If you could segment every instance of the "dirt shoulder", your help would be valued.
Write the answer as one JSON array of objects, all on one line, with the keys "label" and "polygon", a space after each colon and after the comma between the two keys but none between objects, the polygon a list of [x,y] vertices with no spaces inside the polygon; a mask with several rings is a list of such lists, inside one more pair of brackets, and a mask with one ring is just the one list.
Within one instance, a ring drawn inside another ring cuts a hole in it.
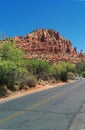
[{"label": "dirt shoulder", "polygon": [[29,90],[25,90],[17,91],[12,93],[8,96],[6,97],[0,98],[0,102],[8,101],[9,100],[23,96],[28,95],[41,91],[49,89],[56,87],[60,87],[68,83],[75,82],[73,81],[70,81],[66,82],[61,82],[48,84],[43,85],[45,84],[41,85],[37,84],[36,87],[32,88],[27,89]]}]

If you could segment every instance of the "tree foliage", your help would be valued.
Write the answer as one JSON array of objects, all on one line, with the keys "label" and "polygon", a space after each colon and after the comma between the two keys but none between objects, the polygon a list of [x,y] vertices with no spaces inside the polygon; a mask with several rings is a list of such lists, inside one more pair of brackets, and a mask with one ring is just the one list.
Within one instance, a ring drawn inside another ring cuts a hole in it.
[{"label": "tree foliage", "polygon": [[51,63],[40,60],[27,60],[25,63],[25,65],[28,71],[29,72],[33,75],[37,77],[37,79],[43,79],[44,80],[48,77],[50,69],[50,64]]},{"label": "tree foliage", "polygon": [[17,67],[15,63],[8,61],[2,61],[4,62],[0,62],[0,85],[7,85],[9,88],[11,86],[12,87],[15,82],[15,81],[17,77]]},{"label": "tree foliage", "polygon": [[76,73],[80,76],[81,76],[85,78],[85,62],[80,62],[76,64]]},{"label": "tree foliage", "polygon": [[73,65],[67,62],[59,62],[61,63],[54,64],[51,69],[51,73],[53,77],[54,76],[56,80],[68,81],[67,80],[68,78],[67,73],[70,72],[74,72],[75,69]]},{"label": "tree foliage", "polygon": [[22,62],[21,62],[23,58],[23,51],[21,49],[17,48],[16,44],[12,41],[9,40],[11,39],[7,39],[7,41],[3,42],[0,46],[0,85],[6,85],[9,89],[13,89],[16,82],[17,80],[18,82],[22,74],[25,69],[26,68],[22,68]]},{"label": "tree foliage", "polygon": [[80,62],[76,64],[76,71],[79,75],[80,74],[84,71],[85,71],[85,63],[81,62]]},{"label": "tree foliage", "polygon": [[23,51],[21,49],[17,48],[16,44],[8,40],[9,41],[4,42],[0,47],[0,59],[2,60],[6,60],[10,61],[17,62],[23,58]]}]

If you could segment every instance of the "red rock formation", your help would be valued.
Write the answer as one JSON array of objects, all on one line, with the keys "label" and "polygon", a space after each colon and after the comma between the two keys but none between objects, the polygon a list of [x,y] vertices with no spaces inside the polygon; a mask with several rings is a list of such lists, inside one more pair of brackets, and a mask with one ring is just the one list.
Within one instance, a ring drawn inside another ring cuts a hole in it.
[{"label": "red rock formation", "polygon": [[81,61],[81,56],[84,60],[85,56],[85,55],[81,54],[83,55],[77,53],[77,48],[72,48],[72,43],[68,40],[67,40],[64,38],[57,32],[53,30],[41,29],[37,29],[39,30],[36,30],[28,34],[24,37],[19,36],[15,36],[13,39],[15,40],[19,47],[20,48],[22,48],[24,50],[25,54],[24,58],[35,58],[47,60],[54,62],[57,62],[62,60],[63,61],[68,61],[73,63]]},{"label": "red rock formation", "polygon": [[37,30],[36,30],[33,32],[28,34],[23,38],[19,36],[14,37],[14,40],[18,42],[16,43],[24,49],[22,50],[26,50],[26,54],[30,52],[32,52],[32,51],[37,53],[41,51],[43,54],[44,52],[47,53],[45,52],[50,53],[55,53],[55,54],[63,51],[65,53],[71,53],[73,49],[72,50],[72,46],[71,42],[62,37],[61,37],[59,33],[53,30],[39,29]]}]

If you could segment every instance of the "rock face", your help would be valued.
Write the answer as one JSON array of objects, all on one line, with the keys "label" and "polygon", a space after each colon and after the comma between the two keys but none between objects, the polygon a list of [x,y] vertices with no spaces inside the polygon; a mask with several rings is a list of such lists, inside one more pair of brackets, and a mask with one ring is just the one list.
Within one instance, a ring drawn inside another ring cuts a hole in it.
[{"label": "rock face", "polygon": [[78,61],[80,58],[80,54],[77,53],[77,49],[76,46],[73,50],[72,46],[72,43],[68,40],[67,40],[64,38],[57,32],[53,30],[42,29],[38,29],[26,35],[25,37],[17,36],[16,36],[12,39],[15,40],[18,45],[18,47],[23,49],[25,53],[25,54],[24,58],[28,58],[33,59],[31,58],[35,59],[35,58],[47,60],[54,62],[57,62],[61,60],[65,61],[74,62]]},{"label": "rock face", "polygon": [[74,51],[72,48],[72,43],[64,38],[60,36],[61,35],[57,32],[53,30],[39,29],[37,30],[36,30],[33,32],[29,34],[28,34],[23,38],[19,36],[14,37],[15,40],[17,41],[18,45],[22,47],[26,54],[30,52],[34,52],[39,53],[37,52],[45,53],[49,53],[53,54],[52,53],[54,54],[62,52],[65,53],[77,53],[75,49]]}]

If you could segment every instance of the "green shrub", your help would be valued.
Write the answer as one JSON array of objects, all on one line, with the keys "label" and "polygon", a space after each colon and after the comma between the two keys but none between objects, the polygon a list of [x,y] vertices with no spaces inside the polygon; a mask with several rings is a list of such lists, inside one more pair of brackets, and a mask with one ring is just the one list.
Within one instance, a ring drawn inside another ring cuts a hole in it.
[{"label": "green shrub", "polygon": [[73,72],[68,72],[67,74],[67,78],[73,80],[75,75]]},{"label": "green shrub", "polygon": [[40,60],[27,60],[25,63],[25,65],[29,73],[37,77],[38,81],[39,79],[46,80],[47,80],[49,74],[50,68],[50,64],[51,63]]},{"label": "green shrub", "polygon": [[23,57],[23,51],[21,49],[17,48],[16,44],[12,42],[10,40],[3,42],[3,43],[0,47],[0,54],[1,60],[6,60],[16,62],[20,61]]},{"label": "green shrub", "polygon": [[29,76],[27,81],[27,85],[30,87],[35,87],[37,83],[37,81],[35,77],[33,76]]},{"label": "green shrub", "polygon": [[0,85],[0,97],[6,96],[8,93],[7,94],[7,90],[6,86],[2,85]]},{"label": "green shrub", "polygon": [[84,71],[80,73],[82,74],[81,75],[85,78],[85,71]]},{"label": "green shrub", "polygon": [[32,75],[27,74],[24,76],[25,77],[21,79],[20,84],[20,90],[23,89],[27,88],[26,89],[28,88],[26,87],[35,87],[37,83],[37,81],[36,77]]},{"label": "green shrub", "polygon": [[14,84],[16,76],[16,73],[17,67],[15,63],[7,61],[2,61],[4,62],[0,62],[0,85],[4,85],[11,86],[13,84]]},{"label": "green shrub", "polygon": [[52,77],[53,77],[57,80],[60,80],[60,76],[62,68],[62,67],[58,62],[57,64],[53,64],[51,69],[51,73]]},{"label": "green shrub", "polygon": [[79,75],[83,72],[85,71],[85,63],[81,62],[80,62],[76,64],[76,71],[78,75],[79,73]]},{"label": "green shrub", "polygon": [[68,72],[74,72],[75,68],[73,65],[67,62],[59,62],[61,63],[54,64],[52,65],[51,70],[51,76],[52,76],[57,80],[67,81],[68,77],[68,75],[67,77]]},{"label": "green shrub", "polygon": [[17,66],[14,62],[8,61],[2,61],[4,62],[0,62],[0,85],[5,85],[11,90],[16,90],[14,86],[17,82],[18,86],[20,83],[21,78],[22,80],[22,76],[23,78],[26,72],[26,69],[21,67],[17,67]]}]

